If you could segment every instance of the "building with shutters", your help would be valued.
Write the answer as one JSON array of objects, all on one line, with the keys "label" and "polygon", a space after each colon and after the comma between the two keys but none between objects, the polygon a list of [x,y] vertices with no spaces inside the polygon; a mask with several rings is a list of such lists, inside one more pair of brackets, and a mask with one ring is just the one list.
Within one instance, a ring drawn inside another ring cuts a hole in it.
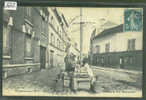
[{"label": "building with shutters", "polygon": [[66,30],[68,26],[67,22],[64,16],[60,11],[59,13],[57,9],[53,7],[49,7],[48,10],[50,14],[49,17],[49,39],[48,44],[49,42],[48,47],[48,63],[49,61],[48,65],[49,67],[60,66],[64,66],[64,57],[66,54],[66,50],[65,52],[66,46],[66,45],[70,40],[69,38]]},{"label": "building with shutters", "polygon": [[23,73],[40,70],[41,69],[46,67],[47,62],[47,58],[46,54],[47,54],[46,50],[48,45],[48,16],[49,14],[47,8],[43,7],[18,7],[16,11],[8,11],[4,10],[3,25],[3,73],[4,77],[21,74]]},{"label": "building with shutters", "polygon": [[8,11],[4,10],[3,31],[3,73],[4,77],[12,76],[39,70],[44,69],[61,66],[64,67],[64,58],[66,54],[65,50],[67,45],[70,44],[72,45],[73,51],[79,54],[79,50],[74,45],[72,42],[71,38],[68,36],[67,29],[69,27],[66,19],[64,15],[55,8],[53,7],[18,7],[16,11]]},{"label": "building with shutters", "polygon": [[[119,67],[127,69],[131,69],[140,70],[142,69],[143,59],[143,32],[139,31],[137,32],[133,32],[129,31],[127,32],[123,31],[123,24],[115,26],[114,27],[105,29],[98,34],[97,35],[93,35],[96,33],[96,30],[94,30],[91,38],[90,39],[90,59],[93,65],[99,66],[112,67]],[[122,63],[122,67],[121,65]]]},{"label": "building with shutters", "polygon": [[64,58],[66,55],[66,48],[68,44],[72,45],[70,47],[70,52],[74,53],[73,54],[78,56],[79,54],[79,49],[78,51],[76,44],[71,39],[67,30],[69,26],[67,21],[65,17],[62,12],[60,12],[56,9],[58,8],[53,7],[49,7],[48,10],[50,14],[49,17],[49,36],[48,53],[49,54],[48,57],[49,62],[48,65],[49,67],[53,67],[56,66],[64,68],[65,67]]}]

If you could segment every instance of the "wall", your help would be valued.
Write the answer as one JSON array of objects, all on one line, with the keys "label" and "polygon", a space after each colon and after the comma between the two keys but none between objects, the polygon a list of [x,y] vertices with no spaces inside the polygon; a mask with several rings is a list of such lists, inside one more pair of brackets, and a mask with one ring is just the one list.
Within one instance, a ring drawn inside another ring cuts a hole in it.
[{"label": "wall", "polygon": [[[121,32],[123,33],[118,33],[113,35],[109,35],[104,37],[93,40],[93,44],[90,45],[93,45],[93,49],[92,64],[96,66],[114,67],[119,68],[120,68],[120,59],[122,56],[124,69],[141,70],[143,69],[143,33],[141,32]],[[128,39],[136,39],[135,44],[135,50],[133,51],[128,51]],[[110,52],[105,52],[105,45],[106,43],[110,43]],[[96,53],[96,45],[100,45],[100,53]]]},{"label": "wall", "polygon": [[[53,67],[63,67],[64,65],[64,57],[66,54],[64,50],[63,46],[65,43],[64,39],[63,38],[63,37],[65,33],[63,31],[63,27],[61,25],[54,12],[50,7],[49,10],[48,8],[50,14],[49,18],[50,20],[52,16],[53,17],[53,21],[49,21],[49,27],[48,25],[49,29],[49,41],[48,39],[49,43],[48,48],[47,50],[49,55],[48,57],[49,63],[48,68]],[[51,51],[53,54],[53,66],[51,66],[51,64],[50,59],[52,58],[51,55]],[[51,34],[53,34],[54,38],[53,38],[55,42],[51,43]],[[60,45],[62,46],[58,47],[57,44],[57,39],[59,40],[61,44]]]},{"label": "wall", "polygon": [[105,45],[106,43],[110,43],[110,52],[116,52],[127,51],[128,45],[128,39],[132,39],[135,38],[136,40],[135,49],[138,50],[142,50],[142,40],[143,42],[142,38],[143,34],[142,36],[142,32],[125,32],[121,33],[118,33],[114,35],[107,36],[96,40],[94,40],[93,45],[93,52],[96,53],[96,45],[100,45],[100,53],[104,53],[105,51]]},{"label": "wall", "polygon": [[[40,46],[39,41],[41,37],[40,35],[41,31],[41,24],[40,24],[42,19],[39,13],[40,8],[39,7],[37,8],[33,7],[31,13],[32,16],[30,17],[26,17],[26,8],[24,7],[18,7],[16,11],[9,11],[8,13],[9,16],[13,17],[13,25],[10,33],[11,35],[11,42],[10,40],[11,46],[11,59],[6,59],[10,61],[5,62],[7,61],[4,59],[3,60],[4,64],[3,62],[3,75],[5,78],[7,77],[21,74],[33,71],[37,71],[40,70]],[[34,55],[33,53],[32,59],[27,59],[27,61],[26,62],[25,55],[25,35],[28,33],[24,32],[24,31],[22,27],[25,23],[26,21],[24,20],[28,19],[33,25],[33,30],[35,33],[34,37],[32,33],[31,32],[32,38],[31,37],[32,44],[32,48]],[[47,41],[40,42],[47,45],[48,41],[48,39],[47,40]],[[46,26],[47,28],[49,27],[47,26]],[[47,29],[46,32],[48,32]],[[48,38],[48,35],[47,37]]]},{"label": "wall", "polygon": [[[62,51],[62,49],[57,47],[57,39],[58,39],[63,42],[56,32],[50,27],[49,28],[49,34],[50,32],[49,37],[49,43],[48,47],[49,57],[49,61],[50,61],[51,56],[50,58],[50,52],[53,51],[55,52],[53,53],[54,55],[53,59],[54,58],[53,62],[54,61],[53,63],[55,67],[56,66],[60,64],[64,65],[64,59],[65,53],[63,49]],[[53,46],[53,44],[51,44],[51,38],[50,40],[51,36],[50,35],[52,32],[55,38],[55,42]],[[50,62],[49,62],[49,66],[50,66]]]}]

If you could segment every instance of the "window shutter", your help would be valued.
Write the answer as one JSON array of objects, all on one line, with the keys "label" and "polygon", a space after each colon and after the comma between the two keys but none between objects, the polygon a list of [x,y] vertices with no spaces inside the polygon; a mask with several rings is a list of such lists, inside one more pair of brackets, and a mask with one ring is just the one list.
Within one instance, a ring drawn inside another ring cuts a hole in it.
[{"label": "window shutter", "polygon": [[40,15],[42,16],[43,15],[43,11],[41,9],[40,11]]},{"label": "window shutter", "polygon": [[9,17],[9,20],[8,25],[13,26],[13,17]]},{"label": "window shutter", "polygon": [[45,13],[43,11],[42,15],[43,14],[42,16],[45,20]]},{"label": "window shutter", "polygon": [[28,34],[31,34],[30,29],[28,29]]},{"label": "window shutter", "polygon": [[132,50],[135,50],[135,39],[132,39]]},{"label": "window shutter", "polygon": [[26,26],[24,25],[22,25],[22,32],[26,33]]},{"label": "window shutter", "polygon": [[35,32],[33,30],[32,34],[32,38],[36,37],[35,36]]},{"label": "window shutter", "polygon": [[45,20],[47,23],[48,18],[49,17],[45,16]]}]

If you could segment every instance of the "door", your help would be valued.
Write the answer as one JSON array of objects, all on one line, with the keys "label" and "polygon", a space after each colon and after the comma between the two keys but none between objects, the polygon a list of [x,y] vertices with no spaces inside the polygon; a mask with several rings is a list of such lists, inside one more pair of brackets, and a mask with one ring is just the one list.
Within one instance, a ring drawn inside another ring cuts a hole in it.
[{"label": "door", "polygon": [[54,57],[54,51],[51,50],[50,53],[50,66],[53,67]]},{"label": "door", "polygon": [[40,67],[41,69],[45,69],[46,63],[46,48],[41,46],[40,47]]}]

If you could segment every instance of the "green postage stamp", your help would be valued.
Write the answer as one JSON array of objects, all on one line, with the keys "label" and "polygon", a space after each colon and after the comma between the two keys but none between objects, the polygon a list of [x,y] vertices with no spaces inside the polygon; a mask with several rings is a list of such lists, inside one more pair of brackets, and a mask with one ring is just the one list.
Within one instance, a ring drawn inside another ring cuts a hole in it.
[{"label": "green postage stamp", "polygon": [[142,28],[143,25],[142,20],[143,12],[142,14],[142,9],[125,9],[124,14],[124,31],[142,31],[143,26]]}]

